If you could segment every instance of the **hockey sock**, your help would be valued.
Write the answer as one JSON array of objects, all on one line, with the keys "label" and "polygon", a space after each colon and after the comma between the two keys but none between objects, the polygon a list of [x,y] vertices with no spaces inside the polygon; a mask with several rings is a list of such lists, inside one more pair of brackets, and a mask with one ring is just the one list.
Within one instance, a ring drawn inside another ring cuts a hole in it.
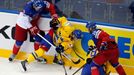
[{"label": "hockey sock", "polygon": [[13,54],[16,55],[18,54],[20,47],[21,46],[17,46],[15,43],[13,49]]},{"label": "hockey sock", "polygon": [[45,51],[41,48],[39,48],[39,49],[29,55],[27,59],[27,62],[30,63],[32,62],[39,57],[43,56],[44,52]]},{"label": "hockey sock", "polygon": [[35,51],[39,49],[40,43],[38,42],[34,42],[34,47]]},{"label": "hockey sock", "polygon": [[97,67],[92,67],[91,70],[91,75],[99,75],[99,71]]},{"label": "hockey sock", "polygon": [[20,48],[23,43],[23,41],[16,41],[13,48],[13,54],[16,55],[18,54]]},{"label": "hockey sock", "polygon": [[120,65],[119,64],[116,68],[116,72],[117,71],[119,75],[126,75],[126,74],[122,66]]}]

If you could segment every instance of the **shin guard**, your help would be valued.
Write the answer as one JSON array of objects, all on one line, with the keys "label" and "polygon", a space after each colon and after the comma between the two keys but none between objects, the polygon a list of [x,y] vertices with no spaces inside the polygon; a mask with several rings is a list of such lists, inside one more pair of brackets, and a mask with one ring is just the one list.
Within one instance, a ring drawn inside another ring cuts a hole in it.
[{"label": "shin guard", "polygon": [[21,47],[16,45],[16,43],[13,48],[13,54],[16,55],[18,54],[20,48]]},{"label": "shin guard", "polygon": [[126,75],[126,74],[122,66],[120,64],[116,67],[116,71],[117,71],[119,75]]}]

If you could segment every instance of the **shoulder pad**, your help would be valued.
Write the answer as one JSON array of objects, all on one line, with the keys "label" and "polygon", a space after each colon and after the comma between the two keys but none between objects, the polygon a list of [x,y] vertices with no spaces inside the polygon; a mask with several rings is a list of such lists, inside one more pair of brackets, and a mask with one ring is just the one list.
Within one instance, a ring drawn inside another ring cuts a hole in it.
[{"label": "shoulder pad", "polygon": [[98,39],[100,32],[101,34],[101,29],[97,29],[95,30],[94,30],[92,34],[94,35],[94,37]]}]

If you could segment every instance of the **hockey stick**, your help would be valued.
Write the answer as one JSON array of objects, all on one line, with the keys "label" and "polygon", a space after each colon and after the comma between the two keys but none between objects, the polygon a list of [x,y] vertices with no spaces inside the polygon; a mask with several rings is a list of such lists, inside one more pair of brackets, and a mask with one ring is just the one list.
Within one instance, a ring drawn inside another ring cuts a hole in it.
[{"label": "hockey stick", "polygon": [[[46,39],[43,37],[38,33],[37,35],[39,36],[48,43],[55,48],[57,48],[55,46]],[[67,71],[66,71],[64,63],[63,64],[63,68],[65,72],[65,75],[67,75]],[[61,53],[59,53],[62,61],[63,63],[63,59]]]},{"label": "hockey stick", "polygon": [[[72,60],[66,55],[63,53],[60,54],[62,55],[67,58],[67,59],[75,64],[76,64],[80,63],[80,59],[77,61],[76,62]],[[52,46],[54,47],[52,48],[57,48],[55,46],[42,36],[38,33],[36,34],[40,37],[45,41]]]},{"label": "hockey stick", "polygon": [[70,61],[74,63],[75,64],[79,64],[80,63],[80,59],[79,59],[75,62],[68,57],[68,56],[63,53],[61,53],[62,55]]},{"label": "hockey stick", "polygon": [[77,53],[75,49],[74,52],[77,56],[83,60],[86,60],[78,54]]},{"label": "hockey stick", "polygon": [[85,64],[83,65],[72,74],[73,75],[74,75],[85,66]]},{"label": "hockey stick", "polygon": [[[83,65],[72,74],[73,75],[74,75],[83,68],[86,64],[86,63]],[[89,53],[91,53],[89,50],[87,53],[87,57]]]},{"label": "hockey stick", "polygon": [[64,68],[65,75],[67,75],[67,73],[63,60],[61,53],[59,53],[60,55],[61,60],[63,64],[63,70]]},{"label": "hockey stick", "polygon": [[[72,74],[73,75],[74,75],[84,67],[87,63],[86,63],[83,65]],[[96,48],[92,50],[92,52],[90,51],[88,51],[86,56],[88,56],[90,53],[90,56],[93,51],[94,50],[96,50]],[[91,63],[93,57],[92,56],[90,63]]]}]

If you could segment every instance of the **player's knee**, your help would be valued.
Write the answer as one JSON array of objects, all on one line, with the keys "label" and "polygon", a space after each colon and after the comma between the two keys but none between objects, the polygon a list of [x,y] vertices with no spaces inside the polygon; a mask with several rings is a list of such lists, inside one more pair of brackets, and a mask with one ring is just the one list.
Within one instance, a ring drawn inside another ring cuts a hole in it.
[{"label": "player's knee", "polygon": [[116,67],[120,65],[119,63],[116,63],[111,65],[116,68]]},{"label": "player's knee", "polygon": [[40,43],[38,42],[34,42],[34,47],[35,51],[39,49],[40,45]]},{"label": "player's knee", "polygon": [[23,41],[16,41],[16,43],[14,43],[18,46],[21,46],[23,43]]}]

